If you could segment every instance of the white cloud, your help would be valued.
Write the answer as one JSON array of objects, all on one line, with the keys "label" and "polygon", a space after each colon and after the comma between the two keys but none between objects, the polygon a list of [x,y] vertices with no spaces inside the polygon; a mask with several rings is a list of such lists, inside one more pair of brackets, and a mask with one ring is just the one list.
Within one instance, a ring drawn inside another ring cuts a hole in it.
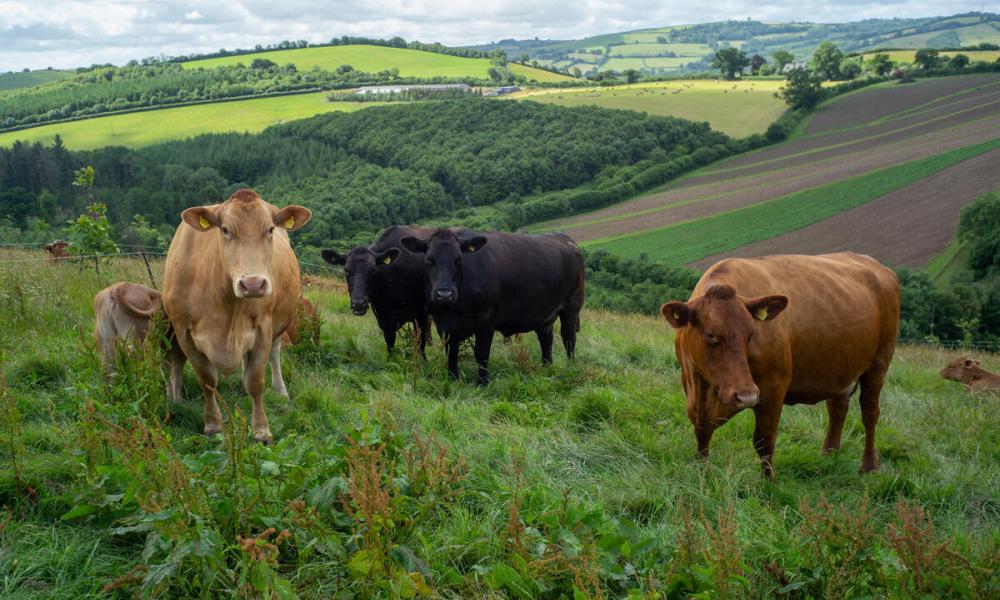
[{"label": "white cloud", "polygon": [[761,20],[843,21],[877,17],[909,17],[950,14],[980,9],[980,3],[967,0],[887,0],[878,4],[860,0],[718,0],[711,2],[664,0],[492,0],[366,0],[318,2],[314,0],[220,0],[210,3],[187,0],[0,0],[0,71],[24,68],[69,67],[109,62],[117,64],[148,56],[185,54],[274,43],[287,39],[321,42],[343,35],[404,38],[459,46],[508,38],[542,38],[567,39],[646,27],[752,17]]}]

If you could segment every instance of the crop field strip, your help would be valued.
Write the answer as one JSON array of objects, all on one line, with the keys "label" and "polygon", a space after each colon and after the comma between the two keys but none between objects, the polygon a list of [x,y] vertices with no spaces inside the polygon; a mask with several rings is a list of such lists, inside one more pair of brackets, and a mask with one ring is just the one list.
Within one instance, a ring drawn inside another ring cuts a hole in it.
[{"label": "crop field strip", "polygon": [[953,240],[961,209],[973,198],[1000,188],[1000,150],[991,150],[933,174],[860,206],[819,222],[767,240],[753,243],[723,254],[713,255],[694,263],[695,268],[704,269],[724,257],[749,257],[773,254],[815,254],[848,250],[868,254],[896,267],[921,268],[945,250]]},{"label": "crop field strip", "polygon": [[751,165],[734,172],[715,173],[689,178],[665,192],[644,196],[600,210],[544,224],[537,229],[560,229],[583,241],[596,239],[664,226],[784,195],[789,193],[927,156],[939,152],[1000,137],[1000,104],[993,103],[994,112],[954,124],[945,118],[939,121],[938,126],[920,131],[912,127],[905,134],[887,135],[826,150],[819,150],[779,161],[775,159],[766,167]]},{"label": "crop field strip", "polygon": [[[930,175],[1000,147],[1000,137],[992,141],[963,148],[798,192],[771,200],[666,227],[606,240],[592,241],[583,245],[605,248],[616,254],[633,257],[643,254],[670,264],[693,264],[710,255],[728,256],[730,251],[802,228],[865,204]],[[929,251],[927,260],[935,254]]]}]

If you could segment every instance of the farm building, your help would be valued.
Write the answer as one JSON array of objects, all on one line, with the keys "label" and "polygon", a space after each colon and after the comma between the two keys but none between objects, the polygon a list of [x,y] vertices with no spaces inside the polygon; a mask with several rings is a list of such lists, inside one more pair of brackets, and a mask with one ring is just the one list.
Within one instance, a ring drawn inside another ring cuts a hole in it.
[{"label": "farm building", "polygon": [[409,91],[444,92],[450,91],[465,92],[471,92],[471,87],[466,84],[428,84],[424,85],[391,85],[367,86],[358,88],[356,94],[363,95],[396,94]]},{"label": "farm building", "polygon": [[497,96],[517,92],[522,89],[518,86],[501,86],[494,89],[484,95],[491,96]]}]

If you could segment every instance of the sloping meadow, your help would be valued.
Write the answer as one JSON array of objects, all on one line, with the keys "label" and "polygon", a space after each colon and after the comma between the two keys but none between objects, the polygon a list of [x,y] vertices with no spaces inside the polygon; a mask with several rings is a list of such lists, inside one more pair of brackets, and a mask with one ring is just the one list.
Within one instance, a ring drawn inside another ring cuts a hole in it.
[{"label": "sloping meadow", "polygon": [[[0,252],[0,456],[0,597],[410,597],[609,598],[922,596],[988,598],[998,595],[1000,422],[995,399],[972,396],[935,373],[951,354],[931,349],[901,348],[890,372],[877,439],[883,469],[865,477],[856,473],[863,437],[856,407],[849,412],[842,451],[825,458],[820,451],[826,416],[822,406],[786,409],[775,455],[777,482],[762,479],[751,444],[752,415],[742,414],[717,432],[708,461],[697,461],[668,327],[658,319],[585,310],[577,360],[542,367],[533,335],[495,346],[492,384],[476,388],[470,352],[462,352],[463,381],[447,380],[440,344],[430,347],[426,364],[407,350],[388,360],[375,321],[350,315],[342,281],[312,276],[304,293],[319,310],[319,340],[286,350],[283,362],[292,399],[266,394],[275,445],[255,445],[248,436],[247,402],[235,377],[220,386],[228,417],[226,437],[201,437],[201,393],[189,369],[183,405],[166,404],[157,345],[119,355],[117,376],[105,381],[92,348],[90,301],[97,290],[114,280],[146,281],[143,262],[118,259],[95,275],[90,265],[44,263],[40,252]],[[983,365],[997,371],[1000,359],[986,355]]]}]

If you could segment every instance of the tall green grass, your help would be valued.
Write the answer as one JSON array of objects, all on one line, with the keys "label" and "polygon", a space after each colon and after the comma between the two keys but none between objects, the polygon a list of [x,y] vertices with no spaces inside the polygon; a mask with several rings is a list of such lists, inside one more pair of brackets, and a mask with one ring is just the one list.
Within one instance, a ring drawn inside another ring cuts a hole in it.
[{"label": "tall green grass", "polygon": [[[697,461],[669,329],[660,319],[584,310],[577,360],[569,362],[557,351],[554,366],[542,366],[533,335],[494,345],[492,383],[484,389],[473,385],[475,370],[469,351],[462,352],[462,381],[448,380],[439,343],[429,349],[427,364],[406,351],[388,360],[374,320],[352,316],[340,281],[317,277],[305,291],[324,319],[320,343],[286,351],[283,364],[292,399],[265,395],[276,446],[253,445],[245,424],[249,404],[234,376],[219,387],[230,411],[227,440],[201,437],[201,398],[193,373],[186,374],[186,403],[173,407],[170,425],[158,425],[162,414],[135,406],[155,355],[136,358],[134,396],[128,395],[129,378],[105,384],[90,343],[92,294],[113,280],[144,281],[143,263],[122,260],[102,269],[103,280],[86,267],[29,262],[41,253],[3,252],[0,256],[0,351],[24,439],[22,486],[16,486],[7,460],[0,461],[0,594],[11,598],[98,597],[109,584],[117,595],[271,597],[490,597],[494,598],[903,597],[914,591],[940,597],[996,597],[1000,540],[1000,418],[995,399],[973,396],[935,374],[950,355],[935,349],[901,348],[889,373],[877,440],[883,469],[867,477],[856,473],[864,438],[857,408],[849,412],[842,451],[825,458],[820,452],[826,419],[823,407],[790,407],[782,417],[775,458],[778,481],[763,480],[750,441],[753,415],[741,414],[717,432],[708,461]],[[927,548],[948,547],[923,566],[907,551],[906,539]],[[985,367],[1000,369],[1000,358],[985,355]],[[928,574],[931,584],[918,583],[912,573]]]},{"label": "tall green grass", "polygon": [[735,249],[751,243],[772,238],[823,220],[867,203],[883,195],[968,159],[1000,147],[1000,140],[993,140],[883,169],[738,209],[641,233],[585,242],[584,246],[606,249],[619,255],[633,257],[643,254],[669,264],[689,264],[707,256]]}]

